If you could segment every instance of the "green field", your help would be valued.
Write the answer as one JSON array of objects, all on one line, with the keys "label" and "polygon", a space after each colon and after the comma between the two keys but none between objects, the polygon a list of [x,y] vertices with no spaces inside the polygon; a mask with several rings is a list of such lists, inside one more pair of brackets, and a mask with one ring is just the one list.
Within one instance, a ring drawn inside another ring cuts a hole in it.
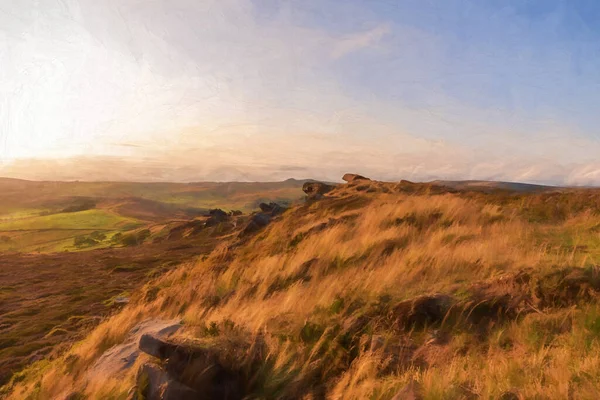
[{"label": "green field", "polygon": [[95,209],[78,212],[53,214],[49,215],[38,216],[0,221],[0,231],[33,230],[75,230],[79,229],[84,230],[99,230],[132,229],[141,224],[138,221],[120,216],[104,210]]},{"label": "green field", "polygon": [[[274,201],[283,204],[290,204],[304,197],[301,188],[304,181],[290,180],[282,182],[254,183],[192,183],[188,184],[170,183],[90,182],[39,182],[0,178],[0,252],[47,253],[88,250],[121,245],[110,239],[116,234],[128,235],[143,229],[150,229],[154,235],[159,233],[156,228],[172,221],[191,220],[207,213],[209,209],[240,210],[247,214],[256,210],[260,202]],[[87,240],[99,232],[105,235],[104,239]]]}]

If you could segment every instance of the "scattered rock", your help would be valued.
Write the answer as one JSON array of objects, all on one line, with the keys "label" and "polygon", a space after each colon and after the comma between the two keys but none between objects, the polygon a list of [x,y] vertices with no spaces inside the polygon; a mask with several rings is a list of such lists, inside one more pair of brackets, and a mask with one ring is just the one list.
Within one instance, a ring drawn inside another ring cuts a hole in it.
[{"label": "scattered rock", "polygon": [[271,204],[264,203],[260,203],[259,206],[262,212],[268,213],[272,211],[273,207],[272,204],[276,204],[274,203],[269,203]]},{"label": "scattered rock", "polygon": [[243,215],[242,211],[238,210],[234,210],[230,211],[229,215],[232,216],[239,216]]},{"label": "scattered rock", "polygon": [[249,222],[240,234],[240,237],[247,236],[261,229],[262,226],[257,223],[253,220],[250,220]]},{"label": "scattered rock", "polygon": [[261,212],[255,214],[251,217],[249,222],[240,234],[241,237],[246,236],[259,230],[266,226],[270,223],[273,218],[285,212],[286,208],[276,203],[272,202],[268,204],[266,203],[262,203],[258,206],[261,208]]},{"label": "scattered rock", "polygon": [[228,216],[228,214],[224,211],[221,209],[213,209],[209,210],[209,215],[214,217],[223,218],[227,218]]},{"label": "scattered rock", "polygon": [[370,179],[363,176],[357,174],[347,173],[341,178],[345,181],[349,183],[350,183],[361,180],[370,180]]},{"label": "scattered rock", "polygon": [[286,209],[286,208],[281,206],[276,203],[272,202],[268,204],[266,203],[260,203],[259,207],[263,213],[267,213],[273,216],[279,215],[283,213]]},{"label": "scattered rock", "polygon": [[271,220],[271,216],[268,215],[263,213],[259,213],[254,215],[251,219],[251,221],[258,225],[259,227],[263,227],[268,225],[269,224]]},{"label": "scattered rock", "polygon": [[229,219],[229,214],[228,214],[224,211],[220,209],[213,209],[209,211],[209,213],[210,217],[206,220],[205,226],[210,227],[210,226],[214,226]]},{"label": "scattered rock", "polygon": [[317,200],[323,197],[323,195],[329,192],[334,189],[334,186],[330,185],[320,182],[306,182],[303,186],[302,190],[307,194],[308,199],[313,200]]}]

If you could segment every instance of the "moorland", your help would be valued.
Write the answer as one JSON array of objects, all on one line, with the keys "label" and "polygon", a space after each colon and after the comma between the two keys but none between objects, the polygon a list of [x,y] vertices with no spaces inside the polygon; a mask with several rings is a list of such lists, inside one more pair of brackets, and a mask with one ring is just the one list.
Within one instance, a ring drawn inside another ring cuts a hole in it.
[{"label": "moorland", "polygon": [[24,366],[59,353],[79,339],[106,316],[116,312],[128,302],[130,293],[150,279],[184,262],[207,254],[234,230],[231,223],[203,229],[211,209],[218,205],[228,212],[237,210],[241,217],[267,199],[289,204],[301,198],[302,181],[291,180],[275,183],[194,183],[188,184],[85,182],[39,182],[11,179],[0,179],[0,386]]},{"label": "moorland", "polygon": [[[184,250],[198,256],[180,259],[167,267],[157,265],[125,294],[111,292],[107,304],[118,302],[114,295],[127,299],[57,353],[31,360],[22,371],[14,373],[2,390],[4,397],[18,399],[148,399],[152,398],[367,399],[595,399],[600,393],[600,190],[470,182],[381,182],[350,175],[342,185],[304,183],[307,199],[282,207],[248,202],[251,213],[205,224],[214,215],[191,218],[205,221],[201,233],[213,239]],[[117,272],[123,261],[108,266],[113,276],[132,273],[167,251],[162,251]],[[194,224],[179,229],[182,239],[193,240]],[[291,197],[303,195],[298,185],[286,188]],[[95,251],[120,251],[122,244]],[[159,239],[154,245],[167,246],[169,241]],[[277,196],[261,196],[275,202]]]}]

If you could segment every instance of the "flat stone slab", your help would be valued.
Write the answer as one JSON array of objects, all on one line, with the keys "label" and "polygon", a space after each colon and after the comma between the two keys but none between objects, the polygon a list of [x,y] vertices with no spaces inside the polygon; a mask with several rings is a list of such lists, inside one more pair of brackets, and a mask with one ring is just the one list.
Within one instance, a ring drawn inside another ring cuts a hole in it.
[{"label": "flat stone slab", "polygon": [[119,374],[131,368],[141,353],[138,346],[141,337],[145,334],[151,334],[156,337],[165,339],[180,329],[182,325],[180,320],[156,320],[152,319],[143,321],[134,327],[129,333],[123,343],[113,346],[102,354],[88,373],[88,376],[96,378],[100,377],[105,378]]}]

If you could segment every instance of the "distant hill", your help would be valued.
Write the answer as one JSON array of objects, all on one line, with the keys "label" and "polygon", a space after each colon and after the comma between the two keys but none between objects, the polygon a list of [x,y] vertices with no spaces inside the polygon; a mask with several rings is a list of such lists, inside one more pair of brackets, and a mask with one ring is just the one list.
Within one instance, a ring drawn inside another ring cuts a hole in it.
[{"label": "distant hill", "polygon": [[476,180],[450,181],[452,180],[436,180],[429,183],[449,187],[458,190],[479,190],[483,191],[498,190],[506,190],[527,193],[553,191],[563,189],[562,187],[551,186],[532,184],[513,182],[494,181]]},{"label": "distant hill", "polygon": [[[145,228],[152,229],[157,224],[189,220],[207,214],[210,209],[219,208],[226,211],[239,210],[246,214],[258,209],[260,203],[275,202],[282,205],[290,205],[305,197],[301,189],[306,180],[289,179],[281,182],[205,182],[181,183],[87,182],[33,181],[5,178],[0,179],[0,252],[23,252],[50,253],[54,252],[88,250],[112,246],[111,238],[115,235]],[[106,240],[90,242],[96,244],[84,248],[75,246],[76,239],[85,240],[90,235],[98,235],[100,231]]]},{"label": "distant hill", "polygon": [[180,183],[111,182],[89,182],[31,181],[7,178],[0,178],[0,215],[22,208],[45,208],[62,200],[68,203],[74,198],[83,197],[104,200],[128,198],[138,198],[185,208],[206,209],[216,207],[249,211],[256,208],[257,204],[266,200],[288,203],[301,198],[303,194],[300,189],[306,180],[289,179],[281,182],[204,182]]}]

